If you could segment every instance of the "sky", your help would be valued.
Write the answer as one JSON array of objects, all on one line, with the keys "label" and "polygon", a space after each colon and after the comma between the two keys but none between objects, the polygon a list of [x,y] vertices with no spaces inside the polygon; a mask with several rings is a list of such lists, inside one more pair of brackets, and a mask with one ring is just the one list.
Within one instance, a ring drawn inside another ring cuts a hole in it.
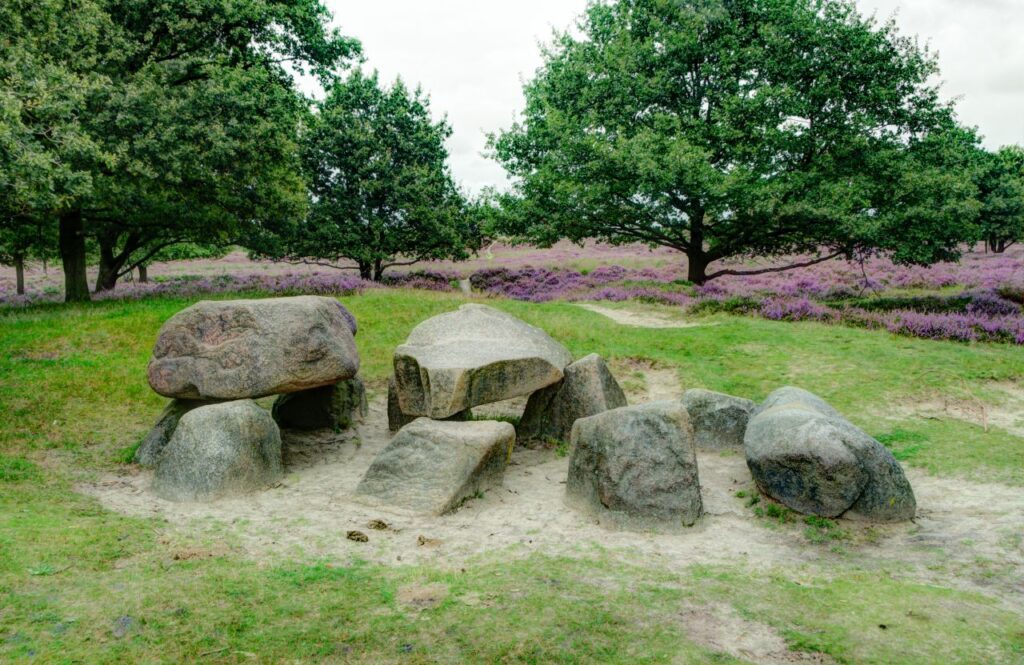
[{"label": "sky", "polygon": [[[400,75],[410,85],[420,84],[430,96],[434,116],[446,115],[454,130],[449,142],[450,162],[455,178],[471,193],[487,186],[505,187],[506,181],[502,167],[485,156],[487,134],[510,126],[523,106],[522,85],[541,63],[539,44],[550,41],[553,29],[567,29],[586,6],[586,0],[325,0],[342,32],[362,41],[367,69],[377,69],[386,81]],[[989,149],[1024,141],[1024,13],[1024,0],[856,0],[862,11],[883,19],[894,16],[903,34],[917,35],[939,53],[944,97],[957,100],[961,121],[979,128]]]}]

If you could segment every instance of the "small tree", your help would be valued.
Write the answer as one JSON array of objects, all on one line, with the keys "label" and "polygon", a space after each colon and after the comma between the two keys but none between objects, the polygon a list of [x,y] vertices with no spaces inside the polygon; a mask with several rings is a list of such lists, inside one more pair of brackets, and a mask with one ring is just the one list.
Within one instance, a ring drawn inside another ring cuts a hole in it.
[{"label": "small tree", "polygon": [[454,183],[446,163],[448,154],[445,142],[452,132],[446,120],[432,121],[428,99],[419,90],[409,91],[399,79],[388,89],[381,88],[377,74],[367,75],[357,71],[330,88],[302,140],[303,161],[310,184],[311,212],[294,231],[260,247],[261,253],[280,260],[335,266],[340,259],[354,261],[361,277],[379,281],[388,267],[433,259],[466,259],[472,236],[465,201]]},{"label": "small tree", "polygon": [[1017,242],[1024,240],[1024,148],[1017,146],[1007,146],[994,153],[987,153],[980,183],[980,198],[982,205],[979,221],[982,235],[988,248],[995,253],[1001,253]]},{"label": "small tree", "polygon": [[30,218],[18,215],[9,215],[0,221],[0,264],[14,267],[16,274],[16,292],[20,295],[25,295],[25,266],[30,259],[48,259],[55,255],[55,241],[56,232],[54,220]]},{"label": "small tree", "polygon": [[[928,80],[938,71],[934,55],[898,33],[892,22],[880,25],[860,15],[851,0],[621,0],[592,2],[578,25],[580,37],[562,33],[544,53],[545,63],[524,89],[527,104],[522,121],[491,140],[495,155],[515,179],[502,231],[545,246],[565,237],[578,242],[591,237],[615,243],[637,242],[673,247],[688,256],[688,279],[698,284],[722,275],[776,271],[864,251],[885,250],[898,262],[923,264],[957,258],[959,244],[973,236],[977,205],[969,154],[977,141],[972,131],[962,129]],[[734,257],[799,255],[814,254],[811,260],[762,270],[710,269],[715,262]]]}]

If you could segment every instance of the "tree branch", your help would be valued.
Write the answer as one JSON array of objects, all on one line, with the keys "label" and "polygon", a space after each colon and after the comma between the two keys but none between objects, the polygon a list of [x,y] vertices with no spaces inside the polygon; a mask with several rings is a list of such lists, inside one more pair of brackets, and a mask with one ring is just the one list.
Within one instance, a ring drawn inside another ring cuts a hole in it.
[{"label": "tree branch", "polygon": [[846,253],[843,249],[831,254],[811,260],[799,263],[791,264],[787,266],[775,267],[747,271],[726,269],[705,276],[708,281],[716,278],[729,275],[736,276],[749,276],[781,272],[813,266],[839,257]]}]

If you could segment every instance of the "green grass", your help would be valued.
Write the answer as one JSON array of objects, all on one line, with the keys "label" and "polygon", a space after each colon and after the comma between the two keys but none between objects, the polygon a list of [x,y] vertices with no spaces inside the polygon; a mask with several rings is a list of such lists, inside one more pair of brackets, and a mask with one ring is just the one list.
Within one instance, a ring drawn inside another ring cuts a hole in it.
[{"label": "green grass", "polygon": [[[165,403],[146,384],[145,367],[160,324],[189,301],[160,299],[134,303],[101,303],[85,307],[47,307],[0,313],[0,661],[58,663],[185,662],[498,662],[739,663],[689,641],[684,618],[688,607],[725,606],[745,619],[775,627],[792,648],[825,652],[841,663],[1024,663],[1024,630],[1016,613],[986,595],[920,584],[903,569],[864,568],[838,557],[834,569],[774,566],[754,572],[738,566],[664,571],[651,561],[635,566],[596,550],[577,559],[495,552],[479,559],[436,566],[379,567],[358,561],[358,545],[333,561],[254,560],[231,548],[208,558],[175,561],[165,525],[158,519],[134,519],[111,513],[71,488],[85,476],[121,467]],[[1024,377],[1024,354],[1011,347],[955,344],[894,337],[880,332],[716,315],[701,319],[705,327],[651,330],[624,327],[568,303],[535,304],[487,301],[546,329],[579,356],[595,351],[614,361],[640,360],[677,370],[683,387],[703,387],[758,399],[782,384],[796,384],[818,393],[891,448],[901,460],[937,474],[973,477],[1024,486],[1024,446],[1019,436],[950,418],[916,418],[900,407],[938,394],[997,399],[998,386]],[[383,390],[393,350],[417,322],[465,302],[456,295],[382,290],[342,299],[361,322],[357,339],[371,392]],[[829,520],[780,525],[798,518],[758,504],[742,489],[735,496],[763,514],[780,537],[803,538],[826,548],[847,535]],[[413,608],[400,601],[402,588],[434,584],[445,590],[435,606]]]}]

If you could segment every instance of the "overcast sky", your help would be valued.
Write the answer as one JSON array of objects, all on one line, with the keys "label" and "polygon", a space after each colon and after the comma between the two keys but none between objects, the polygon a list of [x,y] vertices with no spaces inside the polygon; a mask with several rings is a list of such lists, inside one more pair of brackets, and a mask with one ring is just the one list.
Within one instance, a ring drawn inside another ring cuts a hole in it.
[{"label": "overcast sky", "polygon": [[[378,69],[386,80],[401,75],[408,83],[421,85],[430,94],[435,115],[447,114],[455,132],[450,141],[451,163],[456,179],[472,192],[489,185],[504,186],[503,169],[483,156],[487,133],[509,126],[522,106],[521,81],[531,76],[540,62],[538,42],[549,41],[553,28],[567,28],[588,3],[584,0],[326,0],[343,32],[362,40],[368,67]],[[962,121],[979,127],[988,147],[1024,142],[1024,0],[856,0],[863,11],[886,18],[896,12],[896,19],[904,33],[919,35],[939,52],[945,96],[958,99]]]}]

